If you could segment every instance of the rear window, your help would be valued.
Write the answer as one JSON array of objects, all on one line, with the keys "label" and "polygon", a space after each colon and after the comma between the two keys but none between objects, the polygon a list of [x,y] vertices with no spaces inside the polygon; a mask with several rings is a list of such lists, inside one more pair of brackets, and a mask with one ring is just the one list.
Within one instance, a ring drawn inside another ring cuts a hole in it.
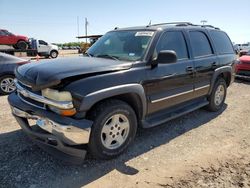
[{"label": "rear window", "polygon": [[229,38],[226,33],[218,31],[211,31],[211,36],[213,41],[215,45],[215,47],[218,53],[221,54],[234,53],[234,50],[231,42]]}]

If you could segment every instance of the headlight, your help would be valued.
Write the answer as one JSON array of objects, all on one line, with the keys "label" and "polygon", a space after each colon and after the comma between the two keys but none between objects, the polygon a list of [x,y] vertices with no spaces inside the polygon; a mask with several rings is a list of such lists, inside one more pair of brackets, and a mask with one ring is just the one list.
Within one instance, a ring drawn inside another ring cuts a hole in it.
[{"label": "headlight", "polygon": [[42,95],[47,98],[50,99],[57,101],[72,101],[72,96],[70,92],[65,91],[59,92],[59,91],[47,88],[43,90],[42,91]]},{"label": "headlight", "polygon": [[[72,96],[70,92],[66,91],[60,91],[62,92],[52,89],[47,88],[43,90],[42,91],[42,96],[55,101],[68,102],[72,102]],[[66,116],[72,116],[77,113],[75,108],[69,109],[60,109],[53,106],[49,105],[50,110],[51,110],[61,115]]]}]

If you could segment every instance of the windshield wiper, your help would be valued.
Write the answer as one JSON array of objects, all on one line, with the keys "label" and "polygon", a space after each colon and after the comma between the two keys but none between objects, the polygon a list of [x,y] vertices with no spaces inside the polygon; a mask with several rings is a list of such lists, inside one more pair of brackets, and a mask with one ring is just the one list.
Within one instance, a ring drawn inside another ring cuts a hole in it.
[{"label": "windshield wiper", "polygon": [[93,57],[97,57],[106,58],[117,60],[119,60],[119,57],[107,54],[101,54]]}]

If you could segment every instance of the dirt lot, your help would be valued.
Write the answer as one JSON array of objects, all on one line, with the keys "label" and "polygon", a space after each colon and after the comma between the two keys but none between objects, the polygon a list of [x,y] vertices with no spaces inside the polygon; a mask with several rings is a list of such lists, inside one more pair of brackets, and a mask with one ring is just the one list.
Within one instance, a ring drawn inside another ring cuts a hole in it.
[{"label": "dirt lot", "polygon": [[225,106],[220,112],[214,113],[210,113],[202,109],[194,112],[155,128],[144,130],[139,130],[137,137],[134,143],[125,154],[116,159],[109,161],[98,161],[91,159],[87,159],[84,164],[77,166],[67,165],[57,160],[41,150],[28,139],[21,130],[11,115],[7,102],[6,97],[0,97],[0,165],[0,187],[80,187],[84,186],[89,187],[202,187],[250,187],[250,84],[241,81],[232,85],[228,91],[228,95]]}]

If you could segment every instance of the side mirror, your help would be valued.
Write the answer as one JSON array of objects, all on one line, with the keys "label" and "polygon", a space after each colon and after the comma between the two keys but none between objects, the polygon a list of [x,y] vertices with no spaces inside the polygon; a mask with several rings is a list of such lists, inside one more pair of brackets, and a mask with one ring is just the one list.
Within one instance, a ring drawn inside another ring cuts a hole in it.
[{"label": "side mirror", "polygon": [[164,51],[160,51],[158,54],[157,58],[154,60],[153,61],[153,65],[160,64],[165,64],[176,63],[177,61],[177,56],[175,51],[167,50],[162,50]]}]

